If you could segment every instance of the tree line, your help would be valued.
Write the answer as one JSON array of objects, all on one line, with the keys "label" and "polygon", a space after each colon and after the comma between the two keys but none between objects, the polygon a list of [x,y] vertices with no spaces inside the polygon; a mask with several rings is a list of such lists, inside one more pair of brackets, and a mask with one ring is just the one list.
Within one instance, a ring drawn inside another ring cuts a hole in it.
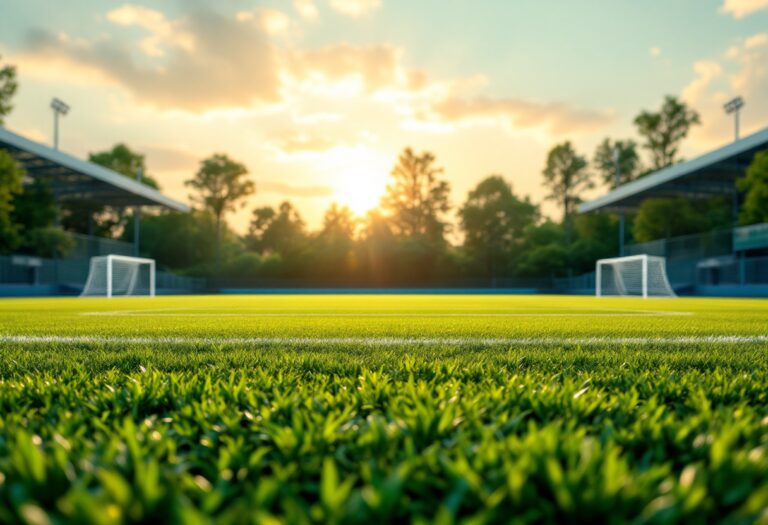
[{"label": "tree line", "polygon": [[[309,230],[299,211],[290,201],[253,209],[247,233],[236,234],[226,221],[229,214],[242,207],[257,189],[245,165],[220,152],[202,160],[196,172],[186,182],[195,209],[189,214],[167,211],[141,214],[141,253],[157,260],[159,266],[184,274],[207,277],[224,284],[295,283],[339,285],[404,286],[461,282],[480,286],[509,283],[511,279],[546,279],[592,271],[595,259],[616,255],[618,248],[618,220],[613,214],[576,214],[584,193],[599,183],[612,188],[681,161],[678,149],[692,127],[700,123],[699,115],[676,97],[667,96],[657,111],[641,111],[633,121],[641,140],[604,138],[590,158],[577,151],[570,140],[556,145],[550,149],[541,173],[547,199],[555,202],[562,213],[560,221],[543,217],[540,205],[516,193],[510,181],[498,173],[483,178],[455,208],[450,201],[450,185],[434,153],[405,148],[397,159],[379,207],[358,218],[345,206],[331,203],[318,230]],[[68,231],[132,241],[132,211],[81,199],[71,199],[58,203],[44,180],[38,178],[23,186],[24,172],[7,152],[0,151],[0,253],[30,253],[47,257],[65,257],[72,244]],[[627,241],[641,242],[732,225],[730,202],[717,198],[698,200],[655,198],[645,200],[636,212],[628,216]],[[740,219],[744,223],[768,221],[768,153],[761,153],[738,186],[745,195]],[[144,183],[159,189],[156,179],[148,173],[144,156],[121,143],[108,150],[90,154],[88,159],[133,179],[140,169]],[[0,68],[0,126],[11,108],[10,100],[17,87],[14,67]]]}]

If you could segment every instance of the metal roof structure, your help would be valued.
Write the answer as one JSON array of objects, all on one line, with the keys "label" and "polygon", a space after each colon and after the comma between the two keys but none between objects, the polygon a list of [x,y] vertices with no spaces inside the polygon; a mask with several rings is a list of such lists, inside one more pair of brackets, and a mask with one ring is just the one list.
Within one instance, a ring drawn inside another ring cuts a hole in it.
[{"label": "metal roof structure", "polygon": [[637,208],[642,201],[649,197],[662,197],[683,196],[691,198],[708,197],[718,195],[732,195],[736,193],[735,180],[743,176],[756,153],[768,148],[768,127],[751,135],[691,160],[668,167],[618,187],[602,197],[583,203],[578,208],[579,212],[630,210]]},{"label": "metal roof structure", "polygon": [[44,178],[58,199],[76,198],[91,199],[110,206],[163,206],[177,211],[186,212],[190,211],[189,206],[162,194],[158,190],[111,170],[93,163],[79,159],[63,152],[33,141],[0,127],[0,149],[6,149],[26,171],[28,176],[34,178]]}]

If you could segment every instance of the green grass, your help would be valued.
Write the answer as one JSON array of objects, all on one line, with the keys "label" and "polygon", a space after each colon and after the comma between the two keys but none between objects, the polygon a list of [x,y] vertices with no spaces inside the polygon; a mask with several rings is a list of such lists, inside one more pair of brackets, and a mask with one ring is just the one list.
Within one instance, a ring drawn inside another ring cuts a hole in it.
[{"label": "green grass", "polygon": [[0,522],[57,523],[183,522],[188,523],[350,522],[501,523],[768,523],[768,302],[755,300],[646,300],[563,297],[451,296],[381,296],[228,296],[101,300],[55,299],[7,300],[0,302]]}]

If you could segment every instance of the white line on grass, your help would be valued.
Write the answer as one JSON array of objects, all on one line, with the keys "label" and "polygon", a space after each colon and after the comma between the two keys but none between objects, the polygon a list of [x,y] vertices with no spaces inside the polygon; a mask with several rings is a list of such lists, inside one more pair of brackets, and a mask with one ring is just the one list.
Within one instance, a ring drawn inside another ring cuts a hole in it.
[{"label": "white line on grass", "polygon": [[768,335],[702,335],[659,337],[550,337],[513,338],[453,337],[309,337],[130,337],[123,336],[54,335],[1,335],[0,344],[22,344],[45,343],[78,344],[82,343],[97,344],[155,345],[242,345],[248,346],[269,345],[346,345],[369,346],[400,346],[404,345],[437,346],[477,345],[482,346],[545,346],[578,345],[588,346],[603,345],[639,345],[644,346],[664,344],[690,345],[705,344],[729,344],[768,343]]},{"label": "white line on grass", "polygon": [[648,317],[691,316],[692,312],[644,311],[618,310],[602,312],[528,312],[396,312],[317,312],[313,311],[299,312],[226,312],[182,312],[170,313],[166,312],[112,311],[83,312],[79,315],[101,317],[175,317],[179,318],[192,317],[256,317],[265,318],[269,317],[284,318],[337,317],[354,318],[381,317],[414,318],[459,318],[526,317]]}]

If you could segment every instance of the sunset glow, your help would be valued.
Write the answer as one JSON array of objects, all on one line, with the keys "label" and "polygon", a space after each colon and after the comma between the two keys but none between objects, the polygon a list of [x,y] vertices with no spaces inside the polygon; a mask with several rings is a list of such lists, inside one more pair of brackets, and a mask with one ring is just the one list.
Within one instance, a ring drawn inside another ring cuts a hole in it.
[{"label": "sunset glow", "polygon": [[[169,4],[153,1],[77,5],[65,19],[49,22],[43,1],[14,3],[13,16],[0,17],[0,53],[7,62],[17,64],[21,88],[6,124],[10,129],[50,144],[50,115],[44,101],[59,95],[74,108],[62,124],[61,149],[80,157],[123,141],[146,155],[149,170],[169,195],[186,201],[189,192],[183,184],[206,154],[221,151],[246,164],[258,191],[228,219],[235,230],[245,232],[252,208],[289,200],[298,206],[309,228],[319,225],[328,206],[335,201],[361,214],[378,205],[397,156],[406,147],[433,152],[451,186],[451,202],[459,202],[487,174],[502,173],[518,192],[542,203],[547,216],[555,210],[553,202],[544,200],[539,177],[549,147],[567,139],[580,151],[592,151],[604,137],[632,137],[634,114],[673,92],[700,111],[703,125],[694,130],[682,153],[687,158],[729,140],[731,125],[722,110],[723,98],[736,91],[749,101],[741,123],[744,134],[762,127],[768,104],[766,75],[759,73],[768,58],[767,10],[760,1],[727,0],[708,10],[693,0],[667,6],[670,16],[660,19],[639,3],[617,2],[600,14],[619,36],[641,27],[653,27],[639,39],[611,39],[611,55],[604,53],[604,24],[577,3],[562,3],[556,18],[543,4],[498,1],[475,5],[427,0],[416,3],[381,0],[321,0]],[[692,15],[686,46],[681,46],[675,21]],[[409,20],[439,20],[440,31],[426,24],[402,24],[404,15]]]}]

